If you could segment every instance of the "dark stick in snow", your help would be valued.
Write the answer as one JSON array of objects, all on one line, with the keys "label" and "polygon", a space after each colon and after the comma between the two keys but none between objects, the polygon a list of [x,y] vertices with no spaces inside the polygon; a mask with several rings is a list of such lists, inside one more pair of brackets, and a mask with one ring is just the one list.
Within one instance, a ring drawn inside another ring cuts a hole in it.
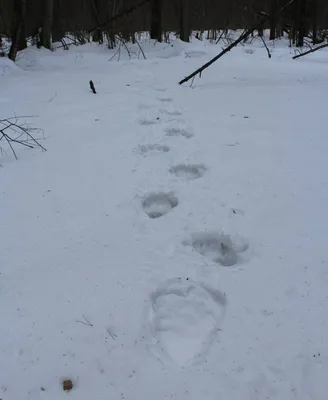
[{"label": "dark stick in snow", "polygon": [[92,80],[89,81],[90,88],[93,93],[93,94],[97,94],[94,84]]},{"label": "dark stick in snow", "polygon": [[76,321],[76,322],[92,327],[95,325],[91,324],[91,323],[82,313],[82,316],[85,321],[77,320]]},{"label": "dark stick in snow", "polygon": [[321,45],[315,48],[310,49],[310,50],[303,53],[301,53],[293,57],[293,59],[296,59],[309,54],[326,47],[328,47],[328,43]]}]

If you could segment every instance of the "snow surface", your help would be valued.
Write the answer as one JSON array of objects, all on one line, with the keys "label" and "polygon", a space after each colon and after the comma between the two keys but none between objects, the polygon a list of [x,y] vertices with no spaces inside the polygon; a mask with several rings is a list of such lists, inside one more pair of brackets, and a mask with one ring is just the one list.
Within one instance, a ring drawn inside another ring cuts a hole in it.
[{"label": "snow surface", "polygon": [[[91,45],[52,52],[30,48],[20,54],[16,65],[0,58],[0,117],[37,115],[32,124],[44,130],[46,152],[15,147],[20,159],[16,162],[10,153],[1,156],[0,181],[0,398],[4,400],[106,399],[252,400],[277,399],[328,400],[328,276],[327,259],[328,144],[327,127],[328,51],[322,51],[294,61],[292,52],[282,40],[270,45],[273,58],[269,60],[261,42],[236,48],[190,83],[180,87],[177,82],[219,52],[222,46],[204,42],[160,44],[142,42],[148,60],[143,60],[136,45],[131,47],[132,60],[123,48],[116,54],[103,46]],[[74,387],[68,394],[62,390],[63,379],[72,379]],[[92,78],[98,94],[93,96],[88,87]]]}]

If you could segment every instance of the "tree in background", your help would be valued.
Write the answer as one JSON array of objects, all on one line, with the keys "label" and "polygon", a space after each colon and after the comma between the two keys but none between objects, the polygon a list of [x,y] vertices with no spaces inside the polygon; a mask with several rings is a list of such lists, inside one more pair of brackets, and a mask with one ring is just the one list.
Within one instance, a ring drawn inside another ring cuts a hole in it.
[{"label": "tree in background", "polygon": [[197,37],[202,38],[204,32],[207,32],[207,37],[212,40],[227,39],[228,30],[244,29],[252,26],[261,15],[265,14],[270,17],[267,23],[256,32],[260,36],[263,29],[270,29],[270,40],[278,39],[283,31],[288,32],[292,45],[304,46],[304,38],[309,38],[315,43],[319,43],[328,37],[323,28],[328,28],[328,0],[295,0],[295,4],[276,18],[276,11],[288,0],[145,0],[0,0],[0,33],[11,39],[10,58],[14,60],[18,51],[26,47],[26,38],[33,37],[38,31],[40,35],[40,44],[45,47],[51,49],[53,41],[61,41],[67,34],[73,38],[72,43],[84,43],[90,40],[100,43],[107,37],[109,47],[115,47],[118,36],[125,41],[134,41],[138,33],[148,31],[151,38],[160,41],[170,38],[168,32],[174,32],[184,41],[189,41],[192,31],[197,31]]},{"label": "tree in background", "polygon": [[189,23],[190,25],[189,17],[190,5],[190,1],[188,0],[179,0],[180,2],[179,7],[179,14],[180,18],[179,19],[180,25],[179,30],[180,34],[180,38],[182,41],[189,42],[190,36],[190,30]]},{"label": "tree in background", "polygon": [[27,0],[14,0],[13,6],[14,5],[12,22],[11,39],[11,45],[8,56],[12,61],[16,61],[17,52],[26,48],[27,47],[25,27],[26,16],[27,6]]},{"label": "tree in background", "polygon": [[295,4],[295,25],[296,43],[297,47],[303,47],[304,45],[304,39],[308,34],[308,19],[307,6],[308,0],[297,0]]},{"label": "tree in background", "polygon": [[151,0],[151,20],[150,33],[150,37],[159,41],[160,42],[162,42],[162,31],[163,33],[162,24],[162,0]]},{"label": "tree in background", "polygon": [[270,27],[270,40],[275,40],[277,37],[277,27],[278,23],[276,13],[278,9],[279,5],[278,4],[278,0],[271,0],[270,9],[270,22],[269,20]]},{"label": "tree in background", "polygon": [[43,22],[40,37],[41,41],[41,45],[46,48],[51,49],[52,43],[52,28],[53,24],[54,8],[54,0],[44,0],[43,18]]}]

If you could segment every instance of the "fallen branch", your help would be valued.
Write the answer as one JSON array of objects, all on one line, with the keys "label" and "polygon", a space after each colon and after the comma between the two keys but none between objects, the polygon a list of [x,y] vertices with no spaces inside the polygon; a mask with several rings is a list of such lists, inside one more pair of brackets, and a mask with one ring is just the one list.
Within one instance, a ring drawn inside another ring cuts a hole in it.
[{"label": "fallen branch", "polygon": [[110,328],[107,328],[106,330],[113,340],[114,340],[118,337],[117,336],[116,334],[111,332]]},{"label": "fallen branch", "polygon": [[296,59],[304,56],[314,52],[318,50],[322,49],[326,47],[328,47],[328,43],[321,45],[315,48],[313,48],[303,53],[301,53],[293,57],[293,59]]},{"label": "fallen branch", "polygon": [[84,320],[85,321],[80,320],[76,320],[76,322],[92,327],[94,326],[85,316],[83,313],[82,316]]},{"label": "fallen branch", "polygon": [[[188,81],[193,78],[197,75],[202,73],[202,72],[225,54],[235,47],[244,40],[256,30],[263,28],[264,23],[268,21],[271,16],[269,14],[265,14],[256,25],[251,28],[247,29],[241,34],[237,40],[232,43],[227,47],[224,50],[211,60],[198,69],[188,76],[179,82],[180,85]],[[288,2],[274,13],[274,15],[277,15],[283,11],[296,1],[294,0],[289,0]]]},{"label": "fallen branch", "polygon": [[[45,152],[46,150],[32,134],[33,131],[42,131],[39,129],[31,128],[20,123],[20,119],[25,118],[32,118],[30,117],[14,117],[0,120],[0,141],[7,143],[15,158],[18,159],[16,152],[14,148],[14,144],[18,144],[30,148],[38,147]],[[2,147],[0,142],[0,153],[6,153],[5,149]]]}]

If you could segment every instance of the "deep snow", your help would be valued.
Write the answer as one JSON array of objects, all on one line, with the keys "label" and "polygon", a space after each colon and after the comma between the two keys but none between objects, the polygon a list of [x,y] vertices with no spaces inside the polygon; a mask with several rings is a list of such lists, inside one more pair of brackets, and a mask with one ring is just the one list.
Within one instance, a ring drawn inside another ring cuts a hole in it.
[{"label": "deep snow", "polygon": [[[236,48],[189,84],[179,87],[177,82],[219,52],[222,46],[197,41],[187,46],[178,41],[168,44],[142,43],[148,60],[142,60],[135,46],[130,61],[123,48],[119,58],[102,46],[89,45],[51,53],[31,48],[19,55],[17,66],[0,58],[0,118],[16,115],[37,115],[32,124],[43,129],[46,140],[41,142],[49,151],[18,149],[18,162],[9,153],[0,157],[0,396],[1,400],[36,399],[125,399],[252,400],[277,399],[326,400],[328,391],[328,353],[327,184],[328,150],[327,127],[328,51],[322,51],[293,62],[292,52],[283,41],[270,45],[273,55],[270,61],[260,42]],[[63,392],[61,381],[69,377],[75,386],[70,393]],[[87,84],[92,79],[99,94],[93,96]]]}]

